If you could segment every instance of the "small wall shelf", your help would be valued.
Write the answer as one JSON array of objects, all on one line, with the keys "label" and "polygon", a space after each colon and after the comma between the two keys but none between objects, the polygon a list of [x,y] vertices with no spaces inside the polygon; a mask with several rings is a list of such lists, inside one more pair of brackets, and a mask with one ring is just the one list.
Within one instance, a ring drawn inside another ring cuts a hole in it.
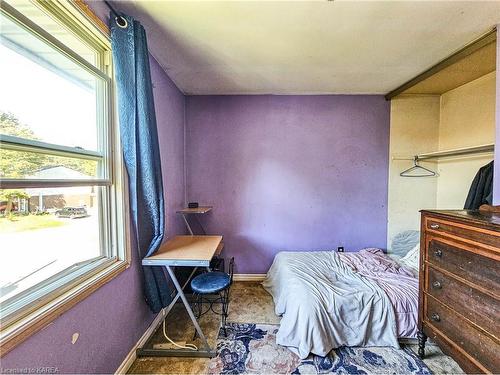
[{"label": "small wall shelf", "polygon": [[201,207],[193,208],[185,208],[177,211],[177,213],[182,214],[204,214],[212,210],[213,207],[211,206],[199,206]]}]

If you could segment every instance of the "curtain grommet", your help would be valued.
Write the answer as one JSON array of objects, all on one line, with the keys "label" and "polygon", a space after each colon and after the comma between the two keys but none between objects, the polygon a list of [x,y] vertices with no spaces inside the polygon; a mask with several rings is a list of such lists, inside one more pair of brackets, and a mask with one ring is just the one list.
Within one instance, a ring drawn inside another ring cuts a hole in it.
[{"label": "curtain grommet", "polygon": [[128,27],[128,23],[126,19],[125,18],[121,16],[117,16],[116,18],[115,16],[115,21],[118,26],[119,27],[124,29]]}]

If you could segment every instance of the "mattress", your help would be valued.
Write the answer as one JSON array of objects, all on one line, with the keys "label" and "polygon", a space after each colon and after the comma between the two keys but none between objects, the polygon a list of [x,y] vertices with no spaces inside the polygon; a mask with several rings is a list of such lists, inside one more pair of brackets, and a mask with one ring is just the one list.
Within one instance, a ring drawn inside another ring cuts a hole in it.
[{"label": "mattress", "polygon": [[338,253],[330,251],[320,251],[316,252],[281,252],[277,254],[263,284],[266,289],[273,297],[276,314],[283,316],[276,337],[277,344],[287,347],[304,359],[311,353],[325,357],[332,349],[344,346],[387,346],[399,348],[395,314],[388,296],[377,283],[355,271],[347,263],[342,261]]},{"label": "mattress", "polygon": [[276,336],[277,343],[287,347],[304,359],[311,353],[324,356],[333,349],[342,346],[386,346],[399,347],[398,337],[414,337],[416,333],[418,298],[418,280],[407,270],[378,249],[365,249],[357,253],[338,253],[330,251],[304,252],[281,252],[277,254],[263,284],[267,291],[273,296],[276,314],[282,316],[281,324]]}]

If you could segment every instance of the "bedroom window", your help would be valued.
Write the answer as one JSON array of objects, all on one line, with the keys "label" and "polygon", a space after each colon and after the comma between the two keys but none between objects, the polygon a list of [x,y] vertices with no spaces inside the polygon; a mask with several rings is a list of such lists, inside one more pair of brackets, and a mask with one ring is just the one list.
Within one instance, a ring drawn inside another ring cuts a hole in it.
[{"label": "bedroom window", "polygon": [[1,335],[2,344],[19,329],[62,306],[84,289],[101,283],[126,265],[122,172],[117,131],[113,123],[110,41],[68,1],[55,2],[19,0],[1,1],[0,24],[1,28],[0,61],[1,84],[0,89],[0,297],[2,330]]}]

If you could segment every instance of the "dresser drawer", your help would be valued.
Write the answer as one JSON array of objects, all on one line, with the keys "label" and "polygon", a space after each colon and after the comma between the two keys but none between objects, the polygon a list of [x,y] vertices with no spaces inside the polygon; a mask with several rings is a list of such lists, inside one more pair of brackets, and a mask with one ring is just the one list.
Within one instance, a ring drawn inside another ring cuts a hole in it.
[{"label": "dresser drawer", "polygon": [[471,357],[476,360],[493,373],[497,373],[500,368],[500,346],[498,342],[475,328],[451,309],[434,300],[432,297],[426,296],[427,302],[427,311],[425,317],[425,324],[429,325],[452,341]]},{"label": "dresser drawer", "polygon": [[456,239],[464,240],[464,239],[495,247],[500,247],[500,233],[481,228],[463,224],[450,222],[434,218],[426,218],[425,227],[426,231]]},{"label": "dresser drawer", "polygon": [[439,241],[439,239],[435,238],[429,241],[426,260],[430,263],[438,267],[453,273],[458,276],[492,291],[497,294],[500,289],[500,262],[498,262],[486,257],[461,248],[459,244],[453,245]]},{"label": "dresser drawer", "polygon": [[499,300],[451,277],[429,266],[428,271],[428,284],[426,287],[427,293],[434,297],[499,339],[500,339],[500,304]]}]

